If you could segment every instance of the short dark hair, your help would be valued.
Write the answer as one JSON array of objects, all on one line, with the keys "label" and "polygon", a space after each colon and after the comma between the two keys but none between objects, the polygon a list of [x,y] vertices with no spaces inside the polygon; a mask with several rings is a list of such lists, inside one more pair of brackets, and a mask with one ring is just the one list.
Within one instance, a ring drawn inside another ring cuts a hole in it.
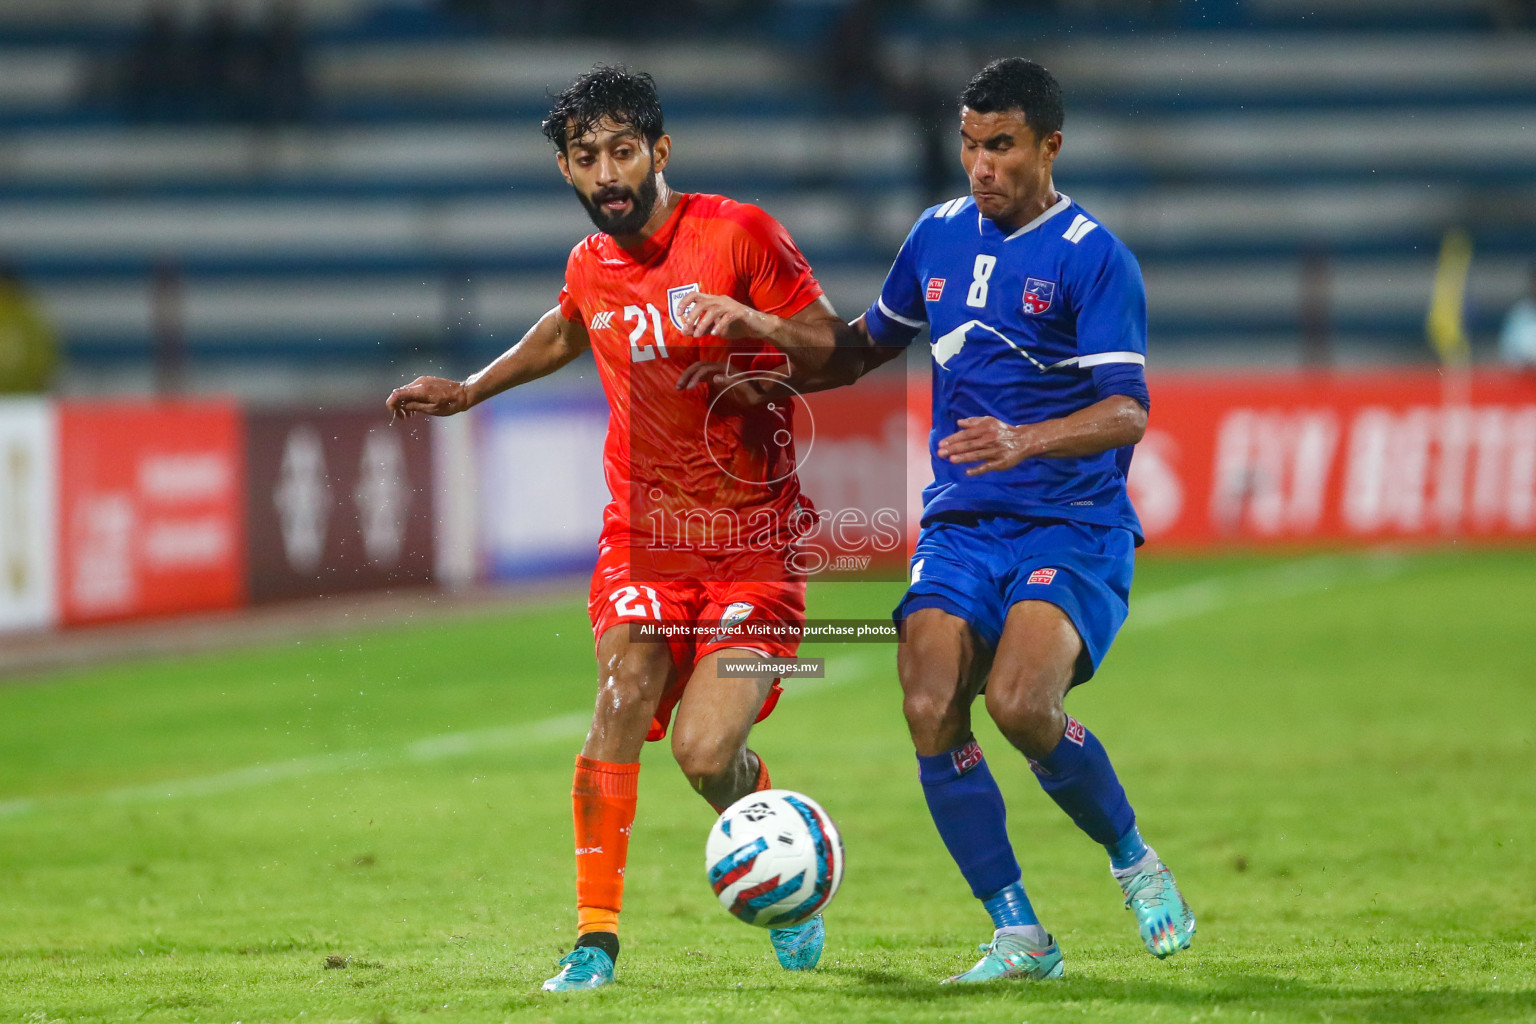
[{"label": "short dark hair", "polygon": [[1015,56],[992,61],[972,78],[959,98],[962,105],[980,113],[988,113],[1019,110],[1038,141],[1061,129],[1064,121],[1064,110],[1059,83],[1046,68],[1035,62]]},{"label": "short dark hair", "polygon": [[597,64],[591,70],[579,76],[554,99],[552,109],[541,125],[543,133],[561,152],[565,152],[570,139],[583,137],[605,119],[635,129],[650,146],[655,144],[663,135],[663,114],[653,78],[647,73],[631,73],[626,67]]}]

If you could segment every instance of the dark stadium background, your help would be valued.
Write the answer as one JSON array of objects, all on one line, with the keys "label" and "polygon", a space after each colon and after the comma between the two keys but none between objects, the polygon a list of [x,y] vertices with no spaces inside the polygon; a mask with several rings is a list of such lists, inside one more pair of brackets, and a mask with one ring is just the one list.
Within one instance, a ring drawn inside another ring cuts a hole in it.
[{"label": "dark stadium background", "polygon": [[[1462,366],[1495,367],[1504,313],[1529,291],[1536,224],[1536,49],[1522,0],[1125,2],[498,3],[493,0],[190,2],[36,0],[0,4],[0,268],[5,269],[6,389],[47,395],[52,405],[7,398],[4,424],[18,452],[7,473],[11,573],[0,622],[31,629],[433,580],[442,585],[524,581],[583,568],[602,495],[595,455],[603,414],[589,362],[457,423],[380,433],[379,399],[418,373],[466,374],[505,348],[555,299],[568,246],[589,230],[537,129],[550,92],[596,61],[622,62],[656,76],[676,142],[673,185],[761,203],[793,231],[840,310],[852,317],[869,301],[915,213],[965,190],[952,145],[954,94],[984,58],[1014,52],[1039,58],[1064,81],[1069,115],[1057,183],[1132,245],[1150,291],[1151,373],[1164,387],[1136,483],[1154,545],[1366,541],[1532,535],[1530,387],[1489,370],[1473,397]],[[1419,493],[1399,495],[1392,480],[1419,472]]]}]

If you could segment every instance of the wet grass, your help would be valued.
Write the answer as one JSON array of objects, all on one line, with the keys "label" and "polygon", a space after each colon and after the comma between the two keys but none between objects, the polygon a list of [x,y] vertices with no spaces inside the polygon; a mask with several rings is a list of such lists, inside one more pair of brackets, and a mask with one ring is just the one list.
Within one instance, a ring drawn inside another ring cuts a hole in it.
[{"label": "wet grass", "polygon": [[[590,637],[579,600],[512,617],[468,617],[237,652],[103,666],[0,691],[0,1021],[847,1020],[892,1021],[1536,1021],[1536,553],[1485,552],[1281,561],[1253,559],[1147,561],[1139,571],[1137,608],[1101,675],[1070,702],[1110,749],[1150,839],[1176,871],[1201,920],[1193,949],[1164,963],[1142,951],[1101,855],[1042,794],[989,728],[978,729],[1011,804],[1011,828],[1034,902],[1068,955],[1064,982],[956,991],[934,981],[966,965],[988,928],[928,822],[905,735],[889,646],[828,647],[830,685],[802,684],[754,736],[779,784],[812,792],[840,820],[850,861],[821,970],[793,977],[775,967],[765,936],[726,917],[703,884],[702,845],[711,816],[659,749],[647,750],[628,884],[619,986],[576,997],[546,997],[535,990],[572,938],[569,780],[591,692]],[[865,617],[888,610],[893,587],[838,585],[814,593],[812,615]]]}]

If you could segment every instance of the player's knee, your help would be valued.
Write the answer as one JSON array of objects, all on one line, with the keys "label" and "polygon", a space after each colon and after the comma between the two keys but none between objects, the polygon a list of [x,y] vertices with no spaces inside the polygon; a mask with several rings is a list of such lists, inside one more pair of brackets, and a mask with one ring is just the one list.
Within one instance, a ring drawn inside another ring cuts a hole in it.
[{"label": "player's knee", "polygon": [[946,720],[955,717],[954,701],[939,693],[927,689],[911,690],[904,694],[903,705],[903,712],[909,727],[915,730],[931,730],[937,728]]},{"label": "player's knee", "polygon": [[904,693],[903,711],[915,746],[920,754],[939,753],[959,745],[969,733],[969,712],[954,693],[946,693],[928,689],[916,689]]},{"label": "player's knee", "polygon": [[1037,758],[1048,756],[1055,746],[1065,727],[1065,713],[1056,688],[1046,680],[1023,680],[1007,682],[990,679],[985,697],[988,713],[1006,737],[1027,756]]},{"label": "player's knee", "polygon": [[666,682],[666,664],[646,645],[634,644],[621,654],[616,654],[600,667],[598,715],[611,714],[621,715],[637,712],[649,713],[659,699]]},{"label": "player's knee", "polygon": [[672,750],[674,758],[691,785],[698,791],[712,791],[731,774],[742,753],[740,748],[730,743],[702,737],[687,736],[680,731],[673,736]]}]

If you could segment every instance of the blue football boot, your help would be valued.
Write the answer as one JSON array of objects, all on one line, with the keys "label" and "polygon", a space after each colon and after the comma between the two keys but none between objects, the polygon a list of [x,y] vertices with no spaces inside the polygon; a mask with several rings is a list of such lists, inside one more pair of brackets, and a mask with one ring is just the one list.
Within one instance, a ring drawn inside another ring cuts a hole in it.
[{"label": "blue football boot", "polygon": [[979,949],[984,955],[975,965],[965,972],[946,979],[945,983],[973,983],[1004,979],[1044,980],[1061,978],[1064,973],[1064,961],[1058,946],[1052,937],[1043,947],[1032,943],[1022,935],[1011,933],[998,933],[990,944],[980,945]]},{"label": "blue football boot", "polygon": [[1150,851],[1132,874],[1117,878],[1125,895],[1125,906],[1135,914],[1140,935],[1149,952],[1161,960],[1189,947],[1196,929],[1195,915],[1177,887],[1170,870]]},{"label": "blue football boot", "polygon": [[810,919],[794,927],[770,930],[770,937],[777,959],[784,969],[793,971],[810,970],[816,967],[823,952],[825,941],[825,930],[822,915],[818,913]]},{"label": "blue football boot", "polygon": [[614,983],[614,962],[606,952],[594,946],[578,946],[558,962],[561,967],[559,973],[542,984],[542,991],[554,992],[587,990]]}]

